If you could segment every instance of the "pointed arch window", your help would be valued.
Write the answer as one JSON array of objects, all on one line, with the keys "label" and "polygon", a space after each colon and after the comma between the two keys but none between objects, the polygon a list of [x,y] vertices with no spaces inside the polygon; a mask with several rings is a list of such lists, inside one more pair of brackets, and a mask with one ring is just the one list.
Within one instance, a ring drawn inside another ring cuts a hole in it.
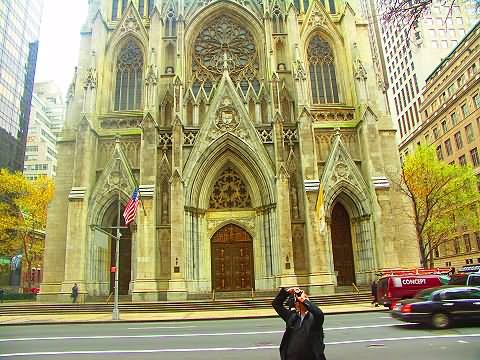
[{"label": "pointed arch window", "polygon": [[144,0],[139,0],[138,6],[138,10],[141,17],[142,16],[143,18],[144,14]]},{"label": "pointed arch window", "polygon": [[118,56],[116,66],[116,77],[115,90],[114,111],[131,110],[137,110],[141,108],[143,84],[143,65],[144,63],[142,51],[136,41],[132,39],[129,39],[121,50]]},{"label": "pointed arch window", "polygon": [[151,17],[153,12],[154,4],[154,0],[148,0],[148,16]]},{"label": "pointed arch window", "polygon": [[118,16],[118,1],[120,0],[112,0],[112,20],[117,20]]},{"label": "pointed arch window", "polygon": [[170,8],[172,9],[169,9],[166,16],[165,31],[165,36],[168,37],[175,37],[176,35],[176,17],[174,9]]},{"label": "pointed arch window", "polygon": [[335,67],[335,61],[332,49],[328,43],[319,36],[317,35],[311,40],[307,51],[309,67],[309,72],[311,85],[312,101],[314,104],[335,103],[339,103],[339,97],[336,74]]},{"label": "pointed arch window", "polygon": [[330,13],[335,14],[336,12],[335,4],[335,0],[329,0],[329,7]]},{"label": "pointed arch window", "polygon": [[127,8],[128,4],[128,0],[122,0],[122,7],[121,11],[122,15],[123,15]]},{"label": "pointed arch window", "polygon": [[273,33],[284,33],[284,18],[280,8],[278,4],[277,4],[273,7],[272,12]]}]

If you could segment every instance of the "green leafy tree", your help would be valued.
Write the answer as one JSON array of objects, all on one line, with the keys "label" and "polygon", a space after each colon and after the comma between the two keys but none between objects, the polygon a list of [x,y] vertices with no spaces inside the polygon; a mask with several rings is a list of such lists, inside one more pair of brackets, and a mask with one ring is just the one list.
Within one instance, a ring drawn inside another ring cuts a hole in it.
[{"label": "green leafy tree", "polygon": [[[0,254],[11,256],[23,252],[22,262],[26,264],[29,275],[31,273],[32,263],[43,258],[44,245],[43,236],[39,235],[45,231],[47,215],[47,207],[53,196],[54,185],[52,180],[48,177],[42,176],[34,180],[28,180],[20,173],[12,173],[5,169],[0,169]],[[31,287],[30,276],[28,286]]]},{"label": "green leafy tree", "polygon": [[440,245],[450,240],[455,235],[459,228],[464,226],[470,229],[477,229],[479,225],[478,219],[479,211],[478,205],[480,198],[477,188],[477,180],[472,168],[466,166],[450,165],[437,159],[434,148],[430,146],[419,146],[415,152],[405,158],[401,173],[400,188],[411,199],[413,210],[413,216],[420,253],[420,260],[424,267],[433,267],[434,250]]}]

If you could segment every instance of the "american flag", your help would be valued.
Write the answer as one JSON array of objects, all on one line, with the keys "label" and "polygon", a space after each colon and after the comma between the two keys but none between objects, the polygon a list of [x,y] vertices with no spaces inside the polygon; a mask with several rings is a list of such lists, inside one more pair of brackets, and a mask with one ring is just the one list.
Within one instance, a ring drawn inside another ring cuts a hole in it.
[{"label": "american flag", "polygon": [[127,225],[134,220],[136,213],[138,205],[140,193],[138,188],[136,188],[133,193],[126,206],[123,213],[123,216],[125,220],[125,225]]}]

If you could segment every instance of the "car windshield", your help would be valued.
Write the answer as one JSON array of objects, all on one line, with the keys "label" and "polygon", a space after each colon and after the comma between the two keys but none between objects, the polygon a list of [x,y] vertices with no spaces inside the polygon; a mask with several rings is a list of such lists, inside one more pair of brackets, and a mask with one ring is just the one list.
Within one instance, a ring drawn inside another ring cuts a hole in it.
[{"label": "car windshield", "polygon": [[433,288],[429,288],[421,291],[416,294],[415,297],[416,299],[425,300],[431,300],[432,296],[432,293],[438,289]]}]

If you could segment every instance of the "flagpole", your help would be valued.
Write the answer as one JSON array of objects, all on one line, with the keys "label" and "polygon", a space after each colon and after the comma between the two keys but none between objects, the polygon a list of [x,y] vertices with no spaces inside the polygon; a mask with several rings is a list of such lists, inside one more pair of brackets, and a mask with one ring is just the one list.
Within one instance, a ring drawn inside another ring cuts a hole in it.
[{"label": "flagpole", "polygon": [[[120,320],[119,307],[118,309],[119,285],[119,252],[121,232],[120,229],[120,219],[121,207],[120,188],[118,188],[118,198],[117,221],[117,229],[115,259],[115,277],[114,300],[114,306],[112,314],[112,320]],[[120,159],[117,159],[119,166],[119,172],[120,170]]]}]

